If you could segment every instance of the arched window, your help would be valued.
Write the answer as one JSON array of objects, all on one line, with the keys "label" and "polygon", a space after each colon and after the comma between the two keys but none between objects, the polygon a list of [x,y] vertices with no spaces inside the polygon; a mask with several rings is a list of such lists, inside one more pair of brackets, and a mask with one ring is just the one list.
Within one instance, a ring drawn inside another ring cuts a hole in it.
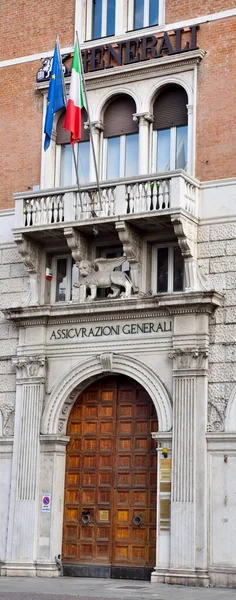
[{"label": "arched window", "polygon": [[187,162],[188,146],[187,148],[188,130],[188,117],[187,110],[188,98],[185,90],[181,87],[175,84],[171,84],[164,87],[158,95],[154,103],[153,112],[154,116],[153,133],[153,172],[163,172],[176,169],[183,169],[187,171],[188,166]]},{"label": "arched window", "polygon": [[124,95],[118,95],[110,102],[105,111],[104,118],[104,173],[103,175],[105,179],[116,179],[120,177],[130,177],[138,174],[138,123],[133,120],[133,115],[136,111],[136,106],[134,101],[130,96]]},{"label": "arched window", "polygon": [[[59,150],[60,158],[59,162],[60,164],[59,186],[65,186],[76,183],[76,178],[75,167],[72,152],[72,147],[70,143],[70,132],[69,132],[63,128],[63,124],[65,115],[64,111],[60,116],[58,121],[56,143],[60,151]],[[78,171],[80,184],[82,185],[89,182],[89,157],[90,151],[89,130],[84,128],[84,124],[87,120],[87,114],[85,108],[82,111],[82,137],[80,142],[74,146],[75,149],[76,161],[78,161]]]}]

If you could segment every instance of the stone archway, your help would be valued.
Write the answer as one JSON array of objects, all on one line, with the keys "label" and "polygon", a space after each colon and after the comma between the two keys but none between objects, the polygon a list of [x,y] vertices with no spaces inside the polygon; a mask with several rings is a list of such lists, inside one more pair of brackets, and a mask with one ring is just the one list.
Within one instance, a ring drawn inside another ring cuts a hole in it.
[{"label": "stone archway", "polygon": [[131,356],[111,353],[98,356],[93,356],[78,364],[65,375],[62,378],[52,391],[50,399],[44,411],[41,424],[41,433],[51,435],[66,433],[67,422],[72,406],[79,395],[91,382],[107,373],[122,374],[131,377],[143,386],[150,396],[153,401],[156,410],[159,426],[159,431],[170,431],[172,427],[172,407],[170,397],[166,388],[156,373],[148,366]]}]

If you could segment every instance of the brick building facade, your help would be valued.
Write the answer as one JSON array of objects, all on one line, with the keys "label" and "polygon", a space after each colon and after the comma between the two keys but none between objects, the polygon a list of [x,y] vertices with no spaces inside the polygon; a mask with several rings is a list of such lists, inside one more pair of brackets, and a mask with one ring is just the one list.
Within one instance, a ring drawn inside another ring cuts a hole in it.
[{"label": "brick building facade", "polygon": [[[2,484],[0,494],[0,562],[2,575],[56,576],[59,570],[54,557],[62,554],[64,573],[85,576],[127,577],[174,583],[235,587],[236,582],[234,553],[236,452],[236,381],[235,326],[236,256],[235,169],[236,139],[235,132],[236,78],[233,45],[236,27],[235,1],[178,2],[167,0],[70,0],[65,7],[27,1],[4,7],[0,35],[1,109],[0,258],[0,468]],[[97,188],[88,124],[83,127],[82,141],[75,146],[82,191],[78,194],[70,144],[62,125],[63,113],[56,114],[50,148],[43,152],[43,131],[49,81],[48,71],[57,33],[66,70],[65,84],[68,92],[75,31],[79,34],[84,65],[92,131],[100,179],[100,197]],[[112,289],[103,282],[105,266]],[[52,270],[52,280],[44,278]]]}]

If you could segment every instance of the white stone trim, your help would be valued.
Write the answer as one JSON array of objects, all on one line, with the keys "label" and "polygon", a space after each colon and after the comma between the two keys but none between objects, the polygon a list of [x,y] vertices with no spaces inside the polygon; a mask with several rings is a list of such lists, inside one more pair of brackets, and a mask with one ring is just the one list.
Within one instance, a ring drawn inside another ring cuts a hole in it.
[{"label": "white stone trim", "polygon": [[[145,33],[150,34],[155,33],[157,30],[161,32],[170,31],[177,28],[190,27],[197,24],[201,25],[202,24],[236,16],[236,8],[220,12],[201,16],[191,19],[165,25],[153,26],[149,28],[145,28]],[[7,59],[0,62],[0,68],[4,68],[6,67],[24,63],[33,62],[48,57],[53,57],[54,49],[45,52],[28,55],[12,59]],[[132,32],[124,33],[114,38],[114,36],[106,38],[106,43],[113,43],[116,41],[128,39],[142,35],[144,34],[143,29]],[[98,45],[98,40],[93,40],[89,43],[80,44],[82,48],[85,47],[87,48]],[[75,46],[69,46],[61,49],[62,54],[73,52]]]},{"label": "white stone trim", "polygon": [[[74,402],[78,395],[86,386],[86,382],[89,383],[96,377],[104,373],[104,368],[100,357],[92,356],[81,363],[72,369],[56,384],[49,400],[43,414],[41,426],[41,434],[57,434],[58,432],[60,414],[66,401],[75,388],[77,388],[77,395],[75,393]],[[151,368],[130,356],[124,355],[113,354],[112,361],[112,372],[115,374],[123,374],[132,378],[140,383],[146,390],[152,399],[156,409],[160,431],[169,431],[172,426],[172,407],[169,395],[164,385],[158,376]],[[70,415],[68,410],[67,417]]]}]

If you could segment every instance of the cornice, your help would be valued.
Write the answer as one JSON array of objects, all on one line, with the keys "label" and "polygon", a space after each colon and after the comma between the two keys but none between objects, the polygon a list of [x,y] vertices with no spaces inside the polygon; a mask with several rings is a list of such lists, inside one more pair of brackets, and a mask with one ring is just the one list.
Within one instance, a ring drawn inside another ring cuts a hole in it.
[{"label": "cornice", "polygon": [[[116,84],[120,81],[126,80],[130,77],[131,81],[141,77],[144,78],[149,78],[153,75],[156,77],[166,73],[166,71],[170,72],[172,68],[174,72],[193,67],[198,64],[205,56],[207,52],[201,49],[196,49],[198,50],[189,51],[185,53],[168,56],[160,58],[149,59],[148,61],[142,61],[128,65],[117,66],[112,69],[106,69],[95,72],[87,73],[85,76],[87,90],[107,85],[111,85],[114,81]],[[42,93],[42,95],[47,93],[49,85],[49,80],[41,83],[36,84],[36,89]],[[66,89],[69,90],[71,77],[67,77],[65,81]]]},{"label": "cornice", "polygon": [[160,294],[150,297],[138,298],[134,296],[127,299],[108,300],[81,304],[69,303],[64,306],[60,305],[30,306],[15,308],[8,308],[3,311],[7,319],[16,322],[22,327],[31,326],[41,326],[54,325],[64,323],[79,323],[107,321],[146,318],[169,317],[180,314],[194,314],[198,313],[211,314],[217,307],[222,305],[223,299],[222,294],[212,291],[201,292],[188,292],[168,294]]}]

